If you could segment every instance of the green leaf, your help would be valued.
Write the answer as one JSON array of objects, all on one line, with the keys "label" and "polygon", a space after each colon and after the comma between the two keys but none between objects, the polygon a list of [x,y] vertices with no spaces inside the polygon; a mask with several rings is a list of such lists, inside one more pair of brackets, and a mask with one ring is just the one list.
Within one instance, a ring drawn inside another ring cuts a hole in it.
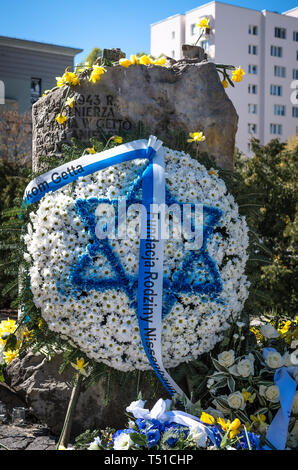
[{"label": "green leaf", "polygon": [[130,433],[129,435],[132,440],[136,445],[141,446],[147,446],[147,441],[146,436],[138,433]]},{"label": "green leaf", "polygon": [[227,379],[227,382],[229,389],[231,392],[232,394],[235,390],[235,379],[234,381],[233,377],[229,376]]},{"label": "green leaf", "polygon": [[212,361],[214,366],[218,371],[222,372],[229,373],[228,369],[220,364],[216,359],[212,358]]},{"label": "green leaf", "polygon": [[17,339],[16,335],[15,335],[11,333],[8,337],[7,336],[6,343],[4,349],[5,351],[12,350],[16,349],[17,343]]}]

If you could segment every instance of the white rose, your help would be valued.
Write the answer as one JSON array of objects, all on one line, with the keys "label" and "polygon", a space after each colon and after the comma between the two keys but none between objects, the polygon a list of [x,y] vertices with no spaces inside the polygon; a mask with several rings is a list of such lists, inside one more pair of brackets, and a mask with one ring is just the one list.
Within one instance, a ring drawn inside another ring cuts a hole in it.
[{"label": "white rose", "polygon": [[130,435],[126,433],[123,433],[121,434],[115,438],[114,442],[114,446],[113,449],[116,450],[127,450],[133,445],[133,441],[131,440]]},{"label": "white rose", "polygon": [[229,370],[233,375],[244,377],[249,377],[249,376],[254,374],[254,359],[252,355],[250,355],[245,358],[239,361],[236,365],[232,366]]},{"label": "white rose", "polygon": [[275,385],[268,386],[268,387],[261,385],[259,388],[259,392],[261,396],[262,396],[270,402],[272,403],[276,403],[279,402],[279,388]]},{"label": "white rose", "polygon": [[231,408],[235,409],[239,409],[243,410],[245,407],[245,400],[240,390],[229,395],[227,398],[228,403]]},{"label": "white rose", "polygon": [[292,413],[296,415],[297,413],[298,415],[298,391],[296,391],[293,402],[292,407]]},{"label": "white rose", "polygon": [[265,337],[269,339],[271,339],[279,337],[279,335],[277,331],[272,325],[268,323],[261,326],[259,332]]},{"label": "white rose", "polygon": [[232,350],[228,350],[230,351],[224,351],[218,355],[218,361],[221,365],[225,367],[229,367],[233,365],[235,361],[235,352]]},{"label": "white rose", "polygon": [[284,364],[284,359],[281,355],[281,354],[276,351],[269,351],[267,354],[265,361],[268,367],[274,369],[282,367]]}]

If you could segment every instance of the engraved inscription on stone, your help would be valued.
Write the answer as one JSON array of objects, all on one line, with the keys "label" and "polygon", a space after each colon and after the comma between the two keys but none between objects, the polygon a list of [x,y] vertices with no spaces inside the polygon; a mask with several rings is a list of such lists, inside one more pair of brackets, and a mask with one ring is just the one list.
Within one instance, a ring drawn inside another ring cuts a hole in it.
[{"label": "engraved inscription on stone", "polygon": [[116,97],[111,95],[105,95],[93,94],[85,95],[76,95],[76,104],[72,115],[69,120],[69,127],[72,131],[72,136],[82,141],[87,142],[92,137],[99,137],[103,132],[108,135],[121,133],[121,131],[128,131],[132,130],[132,122],[129,120],[124,118],[120,115]]}]

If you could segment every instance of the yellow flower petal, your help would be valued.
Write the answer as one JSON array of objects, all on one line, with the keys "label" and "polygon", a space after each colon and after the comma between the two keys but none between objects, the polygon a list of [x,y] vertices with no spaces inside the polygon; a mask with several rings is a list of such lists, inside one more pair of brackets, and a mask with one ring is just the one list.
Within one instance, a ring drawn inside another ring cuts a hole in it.
[{"label": "yellow flower petal", "polygon": [[201,421],[207,424],[215,424],[215,418],[211,415],[207,413],[203,412],[202,413],[200,418],[200,422]]},{"label": "yellow flower petal", "polygon": [[130,59],[125,58],[123,58],[119,60],[119,65],[121,65],[123,67],[127,68],[133,64],[134,63],[129,60]]},{"label": "yellow flower petal", "polygon": [[71,107],[69,108],[73,108],[75,100],[75,98],[73,97],[69,98],[68,98],[65,103],[65,105]]},{"label": "yellow flower petal", "polygon": [[63,124],[66,120],[67,122],[67,118],[66,116],[59,113],[56,118],[56,120],[59,124]]}]

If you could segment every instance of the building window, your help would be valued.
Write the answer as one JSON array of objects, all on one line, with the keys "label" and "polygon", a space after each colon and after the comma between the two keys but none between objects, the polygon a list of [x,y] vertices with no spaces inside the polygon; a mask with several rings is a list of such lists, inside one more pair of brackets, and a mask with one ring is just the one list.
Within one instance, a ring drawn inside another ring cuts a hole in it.
[{"label": "building window", "polygon": [[282,125],[280,124],[272,124],[271,122],[270,127],[270,134],[277,135],[282,135]]},{"label": "building window", "polygon": [[296,51],[296,60],[298,60],[298,51]]},{"label": "building window", "polygon": [[282,87],[279,85],[271,85],[270,88],[270,94],[276,96],[282,96]]},{"label": "building window", "polygon": [[294,41],[298,41],[298,32],[294,31],[293,34],[293,39]]},{"label": "building window", "polygon": [[257,114],[257,104],[248,104],[248,113],[251,114]]},{"label": "building window", "polygon": [[248,126],[248,132],[251,134],[256,134],[257,132],[257,125],[253,123],[249,123]]},{"label": "building window", "polygon": [[175,39],[175,31],[172,31],[172,39]]},{"label": "building window", "polygon": [[278,38],[282,39],[286,39],[286,29],[284,28],[279,27],[275,27],[274,34],[275,37]]},{"label": "building window", "polygon": [[298,118],[298,107],[292,107],[292,117]]},{"label": "building window", "polygon": [[196,31],[196,24],[192,24],[190,25],[191,35],[195,35]]},{"label": "building window", "polygon": [[257,65],[255,65],[249,64],[248,69],[248,73],[251,74],[255,74],[256,76],[258,69]]},{"label": "building window", "polygon": [[286,108],[285,105],[283,105],[275,104],[274,107],[274,115],[283,116],[285,116],[286,112]]},{"label": "building window", "polygon": [[209,48],[209,41],[207,40],[205,40],[201,42],[201,47],[207,52]]},{"label": "building window", "polygon": [[256,55],[258,54],[257,47],[256,45],[249,45],[248,48],[248,53],[252,55]]},{"label": "building window", "polygon": [[31,78],[30,100],[30,101],[33,105],[38,99],[41,95],[41,79],[39,78]]},{"label": "building window", "polygon": [[249,34],[254,35],[258,35],[258,26],[254,25],[249,25],[248,32]]},{"label": "building window", "polygon": [[286,76],[286,68],[282,66],[274,66],[274,75],[278,77],[285,78]]},{"label": "building window", "polygon": [[293,78],[294,80],[298,80],[298,69],[293,69]]},{"label": "building window", "polygon": [[171,54],[172,56],[173,59],[175,56],[175,51],[173,49]]},{"label": "building window", "polygon": [[257,85],[253,84],[249,84],[248,87],[248,93],[251,94],[257,94]]},{"label": "building window", "polygon": [[282,47],[278,46],[275,46],[271,45],[271,56],[278,57],[282,57]]}]

